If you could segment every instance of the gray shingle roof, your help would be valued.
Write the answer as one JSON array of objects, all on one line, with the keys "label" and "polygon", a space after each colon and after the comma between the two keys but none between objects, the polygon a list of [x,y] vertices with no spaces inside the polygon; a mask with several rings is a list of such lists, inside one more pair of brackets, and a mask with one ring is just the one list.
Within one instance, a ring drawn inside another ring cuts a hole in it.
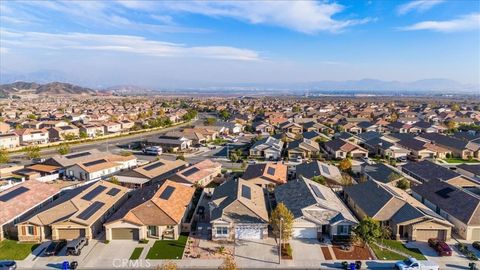
[{"label": "gray shingle roof", "polygon": [[406,164],[402,167],[402,171],[405,172],[419,180],[426,181],[436,180],[440,180],[444,181],[460,176],[459,174],[444,167],[431,162],[426,160],[418,162],[410,162]]}]

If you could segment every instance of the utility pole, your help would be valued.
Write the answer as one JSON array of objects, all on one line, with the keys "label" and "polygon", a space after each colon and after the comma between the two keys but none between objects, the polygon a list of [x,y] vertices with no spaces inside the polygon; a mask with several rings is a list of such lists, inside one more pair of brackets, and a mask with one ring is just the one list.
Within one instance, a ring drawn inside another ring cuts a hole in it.
[{"label": "utility pole", "polygon": [[233,226],[234,236],[234,242],[233,253],[233,257],[235,260],[236,250],[236,229],[235,222]]}]

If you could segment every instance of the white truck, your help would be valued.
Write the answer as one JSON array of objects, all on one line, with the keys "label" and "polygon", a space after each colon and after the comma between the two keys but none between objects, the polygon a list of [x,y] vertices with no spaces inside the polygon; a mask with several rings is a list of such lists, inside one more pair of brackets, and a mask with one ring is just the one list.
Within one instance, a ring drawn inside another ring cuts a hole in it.
[{"label": "white truck", "polygon": [[143,153],[147,155],[157,155],[157,156],[162,154],[162,148],[158,146],[149,146],[151,147],[147,147],[143,149]]},{"label": "white truck", "polygon": [[439,270],[439,266],[435,264],[428,261],[418,261],[417,259],[413,258],[408,258],[403,261],[400,261],[395,264],[395,268],[399,270]]}]

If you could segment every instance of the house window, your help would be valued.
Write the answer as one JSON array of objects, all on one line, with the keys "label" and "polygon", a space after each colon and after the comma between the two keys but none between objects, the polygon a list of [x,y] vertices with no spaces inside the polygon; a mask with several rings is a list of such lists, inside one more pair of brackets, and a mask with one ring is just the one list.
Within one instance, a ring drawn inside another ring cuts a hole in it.
[{"label": "house window", "polygon": [[158,235],[157,228],[157,226],[148,226],[148,229],[149,235],[156,236]]},{"label": "house window", "polygon": [[348,225],[338,225],[337,228],[337,234],[349,234],[350,232],[350,226]]},{"label": "house window", "polygon": [[27,234],[30,235],[34,235],[34,226],[27,226]]},{"label": "house window", "polygon": [[216,228],[217,234],[218,235],[226,236],[228,233],[228,227],[218,227]]}]

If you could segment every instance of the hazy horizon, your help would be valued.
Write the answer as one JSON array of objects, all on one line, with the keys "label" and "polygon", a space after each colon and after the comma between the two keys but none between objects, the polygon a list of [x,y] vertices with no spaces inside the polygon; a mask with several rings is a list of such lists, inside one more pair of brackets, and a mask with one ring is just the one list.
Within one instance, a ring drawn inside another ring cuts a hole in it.
[{"label": "hazy horizon", "polygon": [[450,80],[458,82],[458,88],[477,88],[480,84],[480,3],[473,1],[416,0],[412,1],[274,1],[248,2],[234,1],[212,2],[199,1],[175,2],[133,1],[0,1],[0,82],[9,82],[23,79],[37,81],[65,81],[92,87],[105,87],[117,85],[135,85],[154,88],[171,87],[210,87],[245,84],[307,84],[313,82],[345,82],[371,79],[391,83],[409,84],[424,80],[434,83],[446,83],[448,88],[456,86]]}]

